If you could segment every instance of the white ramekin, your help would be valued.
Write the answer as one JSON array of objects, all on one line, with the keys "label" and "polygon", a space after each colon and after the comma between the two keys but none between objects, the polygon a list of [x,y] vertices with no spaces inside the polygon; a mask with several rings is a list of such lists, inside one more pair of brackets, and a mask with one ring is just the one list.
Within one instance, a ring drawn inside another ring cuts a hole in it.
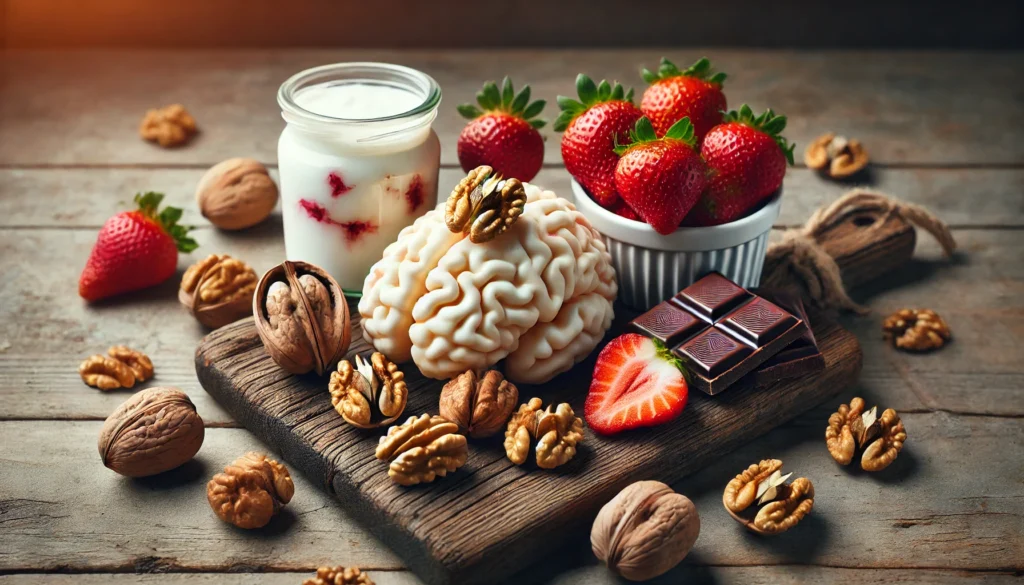
[{"label": "white ramekin", "polygon": [[646,310],[669,298],[707,273],[717,271],[745,288],[755,287],[759,284],[771,228],[780,211],[782,189],[765,205],[750,215],[730,223],[711,227],[680,228],[668,235],[661,235],[647,224],[626,219],[602,207],[593,200],[573,178],[571,184],[575,206],[588,218],[595,229],[601,233],[612,257],[613,264],[617,272],[619,286],[618,299],[636,310]]}]

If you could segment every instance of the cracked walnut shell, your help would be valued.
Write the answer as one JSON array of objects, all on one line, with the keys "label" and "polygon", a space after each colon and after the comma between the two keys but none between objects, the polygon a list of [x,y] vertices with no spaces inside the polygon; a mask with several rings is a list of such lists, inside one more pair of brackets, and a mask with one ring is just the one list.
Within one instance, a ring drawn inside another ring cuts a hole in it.
[{"label": "cracked walnut shell", "polygon": [[119,345],[108,348],[108,356],[97,354],[86,359],[79,365],[79,373],[83,381],[87,384],[105,391],[121,388],[131,388],[138,382],[143,382],[152,378],[154,374],[154,369],[150,358],[141,352]]},{"label": "cracked walnut shell", "polygon": [[179,291],[179,300],[193,315],[198,321],[207,327],[215,329],[245,317],[251,313],[253,296],[258,279],[254,270],[246,263],[226,255],[214,254],[194,264],[184,273]]},{"label": "cracked walnut shell", "polygon": [[268,353],[278,365],[292,374],[304,374],[314,370],[319,376],[334,368],[345,354],[349,346],[351,336],[348,305],[341,288],[327,272],[317,266],[303,262],[286,261],[265,273],[257,285],[253,301],[253,310],[257,331]]},{"label": "cracked walnut shell", "polygon": [[277,186],[271,178],[265,166],[254,159],[244,158],[233,158],[221,162],[210,168],[199,181],[196,192],[196,200],[201,214],[215,226],[227,230],[239,230],[251,227],[265,220],[272,212],[276,205],[279,195]]},{"label": "cracked walnut shell", "polygon": [[183,144],[197,132],[197,126],[193,117],[179,103],[162,108],[148,110],[140,125],[140,136],[146,140],[156,142],[163,147],[175,147]]},{"label": "cracked walnut shell", "polygon": [[468,233],[470,241],[474,243],[482,243],[494,239],[516,222],[524,210],[527,198],[523,184],[516,178],[505,179],[491,167],[484,165],[471,170],[452,191],[445,205],[445,224],[452,233]]},{"label": "cracked walnut shell", "polygon": [[576,417],[569,403],[549,405],[547,409],[541,411],[542,401],[535,397],[520,406],[520,408],[510,419],[506,429],[504,446],[508,459],[517,465],[525,463],[530,451],[531,440],[536,440],[535,455],[538,467],[552,469],[564,464],[575,456],[579,442],[583,439],[582,419]]},{"label": "cracked walnut shell", "polygon": [[663,574],[678,564],[685,558],[697,539],[700,531],[700,518],[692,501],[659,481],[639,481],[626,487],[600,509],[592,527],[591,536],[592,549],[596,557],[607,565],[609,569],[629,580],[645,581]]},{"label": "cracked walnut shell", "polygon": [[942,348],[951,337],[951,332],[949,327],[939,315],[930,309],[903,309],[891,315],[884,320],[882,326],[884,339],[891,341],[896,348],[911,351],[928,351]]},{"label": "cracked walnut shell", "polygon": [[222,520],[244,529],[264,527],[278,511],[289,502],[294,494],[294,485],[289,472],[282,464],[260,453],[249,452],[225,467],[223,472],[214,476],[207,485],[207,496],[211,507]]},{"label": "cracked walnut shell", "polygon": [[805,163],[809,168],[823,172],[830,178],[842,179],[852,176],[866,167],[869,162],[869,157],[867,152],[858,140],[851,139],[831,133],[827,133],[814,140],[805,150],[804,159]]},{"label": "cracked walnut shell", "polygon": [[[809,479],[797,478],[790,484],[785,483],[793,474],[781,475],[782,461],[775,459],[753,464],[728,483],[723,494],[723,504],[729,514],[748,529],[758,534],[769,535],[784,532],[799,523],[813,508],[814,489]],[[757,506],[763,506],[754,513]]]},{"label": "cracked walnut shell", "polygon": [[192,459],[203,443],[205,431],[204,423],[188,396],[179,389],[155,387],[138,392],[118,407],[106,420],[99,435],[98,450],[104,465],[117,473],[130,477],[144,477],[174,469]]},{"label": "cracked walnut shell", "polygon": [[404,424],[390,427],[386,435],[380,438],[375,454],[376,458],[383,461],[390,461],[388,475],[395,483],[405,486],[432,482],[437,477],[445,477],[448,472],[453,472],[466,463],[468,455],[467,439],[458,432],[458,426],[442,417],[424,414],[418,417],[410,417]]},{"label": "cracked walnut shell", "polygon": [[408,395],[408,391],[403,372],[380,352],[374,352],[368,363],[359,355],[355,355],[355,366],[347,360],[340,361],[336,371],[331,374],[329,389],[334,407],[346,422],[363,429],[375,428],[392,423],[404,412]]},{"label": "cracked walnut shell", "polygon": [[879,418],[876,406],[865,412],[865,401],[859,397],[854,397],[849,404],[840,405],[838,411],[830,416],[825,435],[827,447],[833,458],[842,465],[848,465],[852,460],[858,447],[865,449],[861,458],[861,467],[866,471],[879,471],[889,466],[897,457],[907,437],[904,426],[895,410],[887,408]]},{"label": "cracked walnut shell", "polygon": [[341,566],[333,567],[325,567],[317,568],[316,576],[305,580],[302,585],[375,585],[374,581],[371,580],[368,574],[363,572],[358,567],[345,567]]},{"label": "cracked walnut shell", "polygon": [[506,425],[518,401],[518,390],[515,385],[508,381],[496,370],[489,370],[479,378],[473,370],[468,370],[445,384],[441,392],[439,404],[440,415],[458,425],[461,432],[468,434],[471,438],[482,438],[491,436],[501,431]]}]

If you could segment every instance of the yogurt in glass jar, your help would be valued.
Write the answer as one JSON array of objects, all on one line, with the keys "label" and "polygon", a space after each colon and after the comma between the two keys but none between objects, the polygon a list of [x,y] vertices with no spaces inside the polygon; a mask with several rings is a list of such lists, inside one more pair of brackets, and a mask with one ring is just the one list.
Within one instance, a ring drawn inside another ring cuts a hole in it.
[{"label": "yogurt in glass jar", "polygon": [[279,139],[278,156],[284,234],[287,259],[305,261],[322,267],[335,278],[348,295],[359,295],[365,277],[386,246],[397,239],[399,231],[436,205],[440,149],[439,139],[431,126],[441,99],[440,86],[429,76],[412,68],[382,63],[340,63],[313,68],[294,75],[279,88],[278,101],[287,124]]}]

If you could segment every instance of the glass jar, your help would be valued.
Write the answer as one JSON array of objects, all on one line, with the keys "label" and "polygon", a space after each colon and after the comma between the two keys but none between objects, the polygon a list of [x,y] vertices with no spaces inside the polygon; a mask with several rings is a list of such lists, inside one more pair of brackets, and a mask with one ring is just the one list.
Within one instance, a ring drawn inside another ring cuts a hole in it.
[{"label": "glass jar", "polygon": [[287,124],[278,141],[278,159],[286,255],[289,260],[302,260],[322,267],[334,277],[349,296],[358,296],[370,267],[380,258],[385,247],[397,239],[398,232],[436,205],[440,149],[439,141],[431,126],[441,99],[440,86],[429,76],[411,68],[383,63],[340,63],[313,68],[294,75],[279,88],[278,101]]}]

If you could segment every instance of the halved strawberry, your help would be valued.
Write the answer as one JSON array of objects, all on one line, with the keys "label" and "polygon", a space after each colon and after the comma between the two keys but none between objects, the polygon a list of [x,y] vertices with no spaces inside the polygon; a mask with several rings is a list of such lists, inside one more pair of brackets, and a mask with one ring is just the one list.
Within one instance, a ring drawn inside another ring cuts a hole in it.
[{"label": "halved strawberry", "polygon": [[681,369],[681,364],[662,343],[634,333],[627,333],[612,340],[599,354],[584,409],[587,424],[598,433],[608,435],[635,428],[659,425],[674,419],[683,411],[688,399],[688,386]]}]

